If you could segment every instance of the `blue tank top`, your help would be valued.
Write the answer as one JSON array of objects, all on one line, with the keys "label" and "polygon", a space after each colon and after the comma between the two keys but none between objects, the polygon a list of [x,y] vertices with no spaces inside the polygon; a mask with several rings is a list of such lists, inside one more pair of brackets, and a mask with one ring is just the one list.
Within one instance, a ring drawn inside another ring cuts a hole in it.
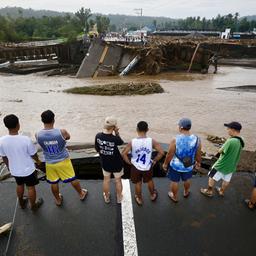
[{"label": "blue tank top", "polygon": [[42,130],[37,133],[37,141],[43,150],[44,155],[46,163],[55,163],[60,162],[68,158],[69,158],[69,154],[65,146],[66,146],[66,141],[62,135],[60,129],[51,129],[49,130]]},{"label": "blue tank top", "polygon": [[[187,156],[191,157],[193,162],[195,161],[195,157],[199,143],[198,140],[199,140],[197,136],[193,135],[185,135],[181,134],[176,136],[176,152],[173,158],[170,163],[170,167],[175,170],[181,172],[189,172],[193,170],[194,165],[185,168],[182,162],[181,159]],[[178,159],[179,156],[180,159]]]}]

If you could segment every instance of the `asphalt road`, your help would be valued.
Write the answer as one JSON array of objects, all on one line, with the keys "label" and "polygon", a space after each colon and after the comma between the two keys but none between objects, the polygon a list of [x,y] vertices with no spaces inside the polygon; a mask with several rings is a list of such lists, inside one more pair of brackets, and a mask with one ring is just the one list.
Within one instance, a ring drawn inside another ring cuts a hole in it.
[{"label": "asphalt road", "polygon": [[[169,181],[165,178],[154,178],[159,195],[158,200],[153,203],[149,200],[148,192],[145,185],[143,191],[144,203],[142,207],[136,205],[133,196],[133,185],[130,186],[131,191],[138,255],[143,256],[179,255],[183,256],[240,255],[251,255],[255,254],[256,230],[256,213],[246,209],[242,203],[243,198],[249,195],[252,187],[252,174],[239,174],[234,177],[231,185],[224,198],[217,197],[207,198],[199,193],[200,187],[206,185],[207,177],[196,177],[192,179],[191,196],[187,199],[182,198],[182,187],[180,191],[180,201],[176,204],[170,201],[167,195]],[[49,185],[42,181],[38,187],[38,195],[44,198],[44,204],[35,215],[29,209],[23,210],[18,208],[10,245],[7,255],[46,256],[69,256],[73,255],[100,256],[124,255],[123,244],[122,215],[120,205],[116,205],[115,197],[108,206],[103,202],[101,189],[103,181],[97,180],[81,181],[82,185],[87,187],[89,191],[88,198],[82,203],[73,189],[68,185],[61,185],[61,191],[64,197],[64,205],[58,209],[54,204]],[[15,183],[3,181],[0,185],[0,224],[11,221],[13,214],[16,200],[15,193]],[[0,256],[4,253],[7,244],[8,234],[0,237]]]}]

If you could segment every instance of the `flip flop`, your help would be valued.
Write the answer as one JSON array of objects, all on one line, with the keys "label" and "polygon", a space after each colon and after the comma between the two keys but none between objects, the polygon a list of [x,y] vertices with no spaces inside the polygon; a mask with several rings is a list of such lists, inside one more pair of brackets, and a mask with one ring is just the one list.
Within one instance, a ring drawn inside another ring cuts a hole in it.
[{"label": "flip flop", "polygon": [[184,193],[183,192],[183,197],[186,198],[188,198],[190,196],[190,192],[189,190],[186,194]]},{"label": "flip flop", "polygon": [[85,201],[84,200],[88,194],[88,190],[84,188],[84,189],[81,190],[84,192],[84,195],[81,197],[80,198],[81,201]]},{"label": "flip flop", "polygon": [[219,196],[224,197],[224,193],[222,192],[220,187],[216,186],[215,189],[217,192]]},{"label": "flip flop", "polygon": [[110,203],[110,193],[108,193],[108,195],[104,192],[103,191],[103,195],[104,201],[107,205],[108,204]]},{"label": "flip flop", "polygon": [[142,206],[143,202],[142,199],[140,199],[135,193],[134,197],[137,204],[137,205]]},{"label": "flip flop", "polygon": [[208,192],[210,191],[209,190],[205,188],[201,188],[200,190],[201,194],[202,194],[208,197],[213,197],[213,194]]},{"label": "flip flop", "polygon": [[8,223],[0,227],[0,234],[4,233],[10,230],[12,226],[12,223]]},{"label": "flip flop", "polygon": [[56,206],[61,206],[63,203],[63,197],[61,193],[59,193],[60,200],[59,204],[55,199],[55,202]]},{"label": "flip flop", "polygon": [[174,196],[173,192],[168,191],[170,192],[168,192],[168,196],[174,203],[178,203],[178,200],[175,199]]},{"label": "flip flop", "polygon": [[256,209],[256,204],[252,203],[249,199],[245,199],[244,202],[248,209],[252,210],[252,211]]},{"label": "flip flop", "polygon": [[158,193],[156,189],[155,189],[153,193],[153,196],[152,194],[150,198],[152,202],[156,201],[157,197],[158,197]]}]

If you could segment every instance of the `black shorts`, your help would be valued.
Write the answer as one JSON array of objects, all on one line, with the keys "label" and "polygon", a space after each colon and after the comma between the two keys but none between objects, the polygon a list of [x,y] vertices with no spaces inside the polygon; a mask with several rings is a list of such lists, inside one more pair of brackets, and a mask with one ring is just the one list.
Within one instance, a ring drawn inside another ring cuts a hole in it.
[{"label": "black shorts", "polygon": [[255,178],[254,186],[256,189],[256,176]]},{"label": "black shorts", "polygon": [[37,173],[35,170],[31,175],[23,177],[19,177],[15,176],[14,177],[16,181],[17,185],[22,185],[24,184],[29,187],[31,186],[35,186],[35,185],[39,184],[39,182],[37,177]]},{"label": "black shorts", "polygon": [[141,171],[139,170],[134,166],[132,164],[131,169],[131,179],[132,183],[134,183],[135,184],[140,182],[143,181],[143,183],[146,183],[152,180],[153,174],[153,169],[151,168],[150,170],[146,171]]}]

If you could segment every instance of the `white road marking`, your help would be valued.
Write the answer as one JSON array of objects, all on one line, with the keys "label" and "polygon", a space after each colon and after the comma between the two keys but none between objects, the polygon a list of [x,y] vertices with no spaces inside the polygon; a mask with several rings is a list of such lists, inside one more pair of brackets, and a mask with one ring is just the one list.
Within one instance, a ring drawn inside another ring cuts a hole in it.
[{"label": "white road marking", "polygon": [[134,219],[132,201],[130,188],[130,184],[128,179],[123,179],[122,182],[123,186],[123,190],[122,211],[122,220],[123,236],[124,256],[138,256],[138,251],[137,246],[136,235]]}]

